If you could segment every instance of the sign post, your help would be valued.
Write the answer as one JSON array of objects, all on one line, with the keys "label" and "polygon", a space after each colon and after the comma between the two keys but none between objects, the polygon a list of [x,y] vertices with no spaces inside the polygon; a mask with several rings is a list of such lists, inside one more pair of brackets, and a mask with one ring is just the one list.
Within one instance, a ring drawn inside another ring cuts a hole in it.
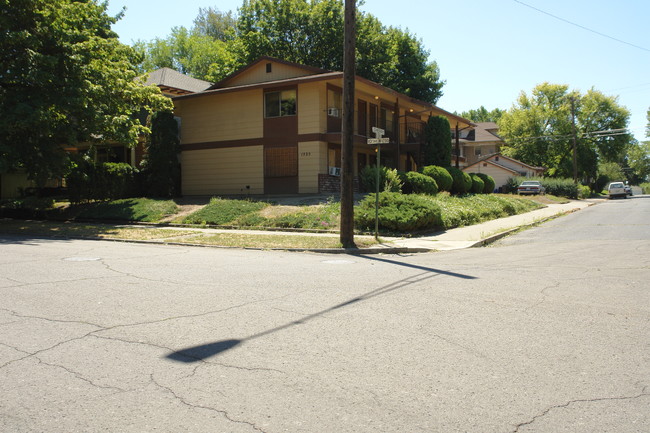
[{"label": "sign post", "polygon": [[373,127],[371,132],[375,133],[376,138],[371,138],[367,139],[367,144],[372,145],[377,145],[377,161],[376,168],[377,172],[376,181],[375,225],[375,239],[378,240],[378,231],[379,221],[378,217],[380,182],[380,173],[381,165],[380,161],[381,155],[381,144],[387,144],[391,141],[389,137],[381,138],[385,132],[385,130],[377,127]]}]

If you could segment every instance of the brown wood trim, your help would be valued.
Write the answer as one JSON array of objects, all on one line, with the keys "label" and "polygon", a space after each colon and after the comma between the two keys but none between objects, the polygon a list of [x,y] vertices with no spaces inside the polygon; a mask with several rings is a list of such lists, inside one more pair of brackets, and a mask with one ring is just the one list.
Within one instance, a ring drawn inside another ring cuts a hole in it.
[{"label": "brown wood trim", "polygon": [[262,146],[264,140],[260,137],[261,138],[249,139],[233,140],[223,141],[209,142],[193,143],[181,144],[181,150],[184,151],[200,150],[211,149],[228,148],[237,147]]}]

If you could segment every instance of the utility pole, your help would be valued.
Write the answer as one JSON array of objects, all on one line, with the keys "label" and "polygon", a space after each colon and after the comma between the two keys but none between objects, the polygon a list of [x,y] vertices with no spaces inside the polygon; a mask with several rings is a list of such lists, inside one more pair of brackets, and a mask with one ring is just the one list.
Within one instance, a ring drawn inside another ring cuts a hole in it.
[{"label": "utility pole", "polygon": [[576,130],[575,107],[575,100],[573,96],[571,96],[571,108],[572,122],[573,154],[573,175],[574,183],[577,184],[578,182],[577,153],[577,143]]},{"label": "utility pole", "polygon": [[342,160],[341,181],[341,194],[340,241],[344,248],[355,248],[354,237],[354,207],[353,184],[353,155],[354,137],[353,133],[354,121],[354,103],[356,70],[355,65],[355,47],[356,33],[355,28],[356,0],[345,0],[344,42],[343,77],[343,113],[341,156]]}]

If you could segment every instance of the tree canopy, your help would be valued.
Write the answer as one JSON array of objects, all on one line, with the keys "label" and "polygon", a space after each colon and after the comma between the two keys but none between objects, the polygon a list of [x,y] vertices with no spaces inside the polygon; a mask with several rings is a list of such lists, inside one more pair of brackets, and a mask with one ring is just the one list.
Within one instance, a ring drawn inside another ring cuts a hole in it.
[{"label": "tree canopy", "polygon": [[106,11],[107,5],[94,0],[17,0],[0,2],[0,66],[0,172],[18,168],[24,168],[30,177],[40,183],[51,177],[62,175],[67,167],[68,155],[62,148],[84,142],[114,141],[128,145],[136,144],[141,133],[149,132],[138,120],[140,111],[171,110],[171,102],[154,86],[146,87],[137,80],[137,65],[143,60],[134,49],[119,42],[111,27],[119,17],[110,17]]},{"label": "tree canopy", "polygon": [[627,149],[633,138],[625,132],[631,114],[627,109],[619,105],[616,97],[607,96],[593,88],[583,95],[577,91],[570,91],[567,85],[543,83],[534,88],[530,95],[522,92],[513,107],[503,114],[498,123],[500,136],[504,138],[507,144],[502,149],[503,153],[531,165],[546,167],[549,175],[557,177],[573,177],[573,164],[572,160],[573,138],[572,103],[574,103],[577,144],[578,176],[584,180],[592,180],[596,178],[599,162],[609,162],[624,163]]},{"label": "tree canopy", "polygon": [[[288,61],[331,70],[342,70],[344,6],[342,0],[244,0],[236,18],[229,12],[225,13],[213,8],[201,9],[191,29],[175,26],[167,38],[157,38],[149,42],[139,41],[135,45],[146,54],[142,67],[147,71],[162,67],[171,67],[199,79],[215,82],[262,56],[272,56]],[[357,74],[415,98],[434,103],[442,96],[443,82],[437,63],[428,61],[429,54],[421,41],[407,31],[385,26],[369,13],[357,12]]]},{"label": "tree canopy", "polygon": [[493,109],[492,111],[488,111],[484,106],[481,106],[477,109],[471,109],[467,111],[463,111],[460,116],[471,120],[474,122],[492,122],[496,123],[501,117],[505,111],[498,108]]}]

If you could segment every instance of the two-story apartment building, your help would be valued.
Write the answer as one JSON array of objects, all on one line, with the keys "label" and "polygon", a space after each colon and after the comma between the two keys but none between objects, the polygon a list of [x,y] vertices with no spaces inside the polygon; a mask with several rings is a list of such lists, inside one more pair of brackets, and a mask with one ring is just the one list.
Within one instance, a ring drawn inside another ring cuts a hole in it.
[{"label": "two-story apartment building", "polygon": [[[175,113],[181,120],[181,137],[182,191],[184,195],[317,193],[330,192],[338,188],[341,163],[342,90],[343,74],[283,61],[275,58],[264,57],[203,91],[174,97]],[[474,125],[468,120],[365,79],[356,77],[354,142],[355,177],[365,165],[376,163],[376,147],[367,144],[367,139],[373,136],[372,127],[381,127],[391,142],[381,148],[382,164],[405,170],[416,170],[420,160],[424,124],[430,115],[444,115],[453,127],[463,129]]]}]

